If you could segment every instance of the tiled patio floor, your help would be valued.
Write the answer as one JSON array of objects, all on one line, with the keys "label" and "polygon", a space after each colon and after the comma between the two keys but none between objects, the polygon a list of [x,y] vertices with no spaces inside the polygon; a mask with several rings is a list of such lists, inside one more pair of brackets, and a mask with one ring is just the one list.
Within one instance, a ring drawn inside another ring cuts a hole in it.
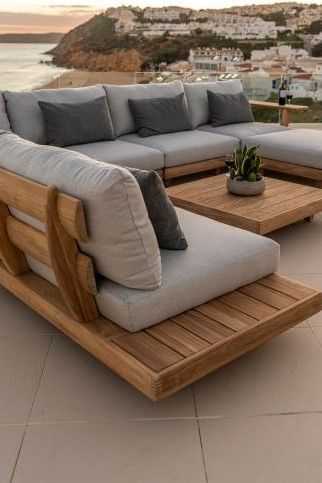
[{"label": "tiled patio floor", "polygon": [[[176,395],[159,403],[150,402],[99,363],[5,291],[0,291],[0,483],[159,483],[322,483],[322,313]],[[281,244],[282,260],[280,272],[322,289],[322,214],[312,222],[294,225],[272,235]]]}]

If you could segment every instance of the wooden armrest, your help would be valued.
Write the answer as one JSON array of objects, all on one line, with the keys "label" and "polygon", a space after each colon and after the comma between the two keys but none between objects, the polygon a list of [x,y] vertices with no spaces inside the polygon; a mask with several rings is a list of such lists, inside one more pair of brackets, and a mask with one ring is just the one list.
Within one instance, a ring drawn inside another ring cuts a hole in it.
[{"label": "wooden armrest", "polygon": [[299,112],[308,110],[308,106],[302,105],[289,104],[281,105],[275,102],[264,101],[250,100],[250,104],[253,108],[254,107],[283,110],[287,110],[295,112]]}]

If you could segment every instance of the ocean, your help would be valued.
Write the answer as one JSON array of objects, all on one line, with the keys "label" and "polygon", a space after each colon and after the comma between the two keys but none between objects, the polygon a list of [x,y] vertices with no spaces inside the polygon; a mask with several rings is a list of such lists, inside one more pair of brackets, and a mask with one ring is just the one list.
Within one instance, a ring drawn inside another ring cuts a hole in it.
[{"label": "ocean", "polygon": [[12,44],[0,43],[0,90],[16,90],[31,89],[43,86],[68,70],[39,62],[43,61],[50,61],[52,57],[43,53],[53,48],[55,44]]}]

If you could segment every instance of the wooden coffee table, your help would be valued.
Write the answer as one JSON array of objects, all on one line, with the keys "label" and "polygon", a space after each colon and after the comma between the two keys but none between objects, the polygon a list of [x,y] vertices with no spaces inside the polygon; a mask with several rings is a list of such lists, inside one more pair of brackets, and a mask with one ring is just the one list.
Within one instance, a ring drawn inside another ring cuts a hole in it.
[{"label": "wooden coffee table", "polygon": [[262,235],[304,219],[309,220],[317,213],[322,211],[322,189],[306,186],[291,182],[266,177],[266,190],[262,195],[251,197],[234,196],[226,192],[226,174],[221,175],[190,182],[168,188],[168,193],[174,205],[221,222],[241,228]]}]

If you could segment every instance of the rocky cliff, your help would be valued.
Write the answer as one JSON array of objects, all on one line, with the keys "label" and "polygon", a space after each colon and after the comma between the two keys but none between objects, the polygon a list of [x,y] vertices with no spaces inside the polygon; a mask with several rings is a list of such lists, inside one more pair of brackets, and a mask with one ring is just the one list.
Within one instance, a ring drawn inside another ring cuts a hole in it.
[{"label": "rocky cliff", "polygon": [[[103,71],[109,71],[113,70],[129,72],[144,70],[151,64],[158,64],[162,62],[170,63],[179,60],[187,60],[190,48],[199,47],[206,47],[216,45],[217,47],[238,46],[236,42],[215,35],[209,32],[201,32],[199,28],[188,35],[175,36],[165,33],[161,36],[146,38],[139,29],[135,35],[127,33],[119,28],[122,23],[122,19],[115,18],[115,14],[108,12],[96,16],[66,34],[52,51],[54,63],[61,66],[68,66],[84,70]],[[138,22],[135,16],[133,22]]]}]

